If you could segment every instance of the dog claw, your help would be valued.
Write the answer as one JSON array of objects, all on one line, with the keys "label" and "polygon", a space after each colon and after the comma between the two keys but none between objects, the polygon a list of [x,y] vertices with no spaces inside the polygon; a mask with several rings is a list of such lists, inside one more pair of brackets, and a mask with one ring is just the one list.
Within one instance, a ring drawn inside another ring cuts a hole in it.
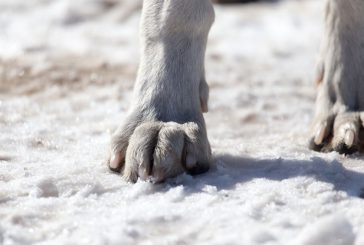
[{"label": "dog claw", "polygon": [[354,134],[353,130],[347,130],[345,134],[345,138],[344,141],[348,148],[349,146],[349,148],[352,147],[354,145],[355,137],[355,132]]},{"label": "dog claw", "polygon": [[315,137],[314,141],[316,145],[321,145],[323,142],[327,134],[327,129],[326,125],[322,125],[317,132]]}]

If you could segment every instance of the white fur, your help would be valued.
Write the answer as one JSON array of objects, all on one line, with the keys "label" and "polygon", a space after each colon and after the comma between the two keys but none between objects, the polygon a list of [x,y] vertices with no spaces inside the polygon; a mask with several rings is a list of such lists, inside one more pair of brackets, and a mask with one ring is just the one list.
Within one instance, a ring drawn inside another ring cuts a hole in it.
[{"label": "white fur", "polygon": [[360,118],[360,114],[364,109],[364,1],[360,0],[328,0],[326,10],[326,23],[319,67],[319,89],[316,104],[316,112],[312,132],[311,148],[316,150],[327,151],[335,150],[344,153],[349,153],[359,149],[359,132],[364,122]]},{"label": "white fur", "polygon": [[[205,80],[204,67],[204,57],[208,34],[214,19],[214,10],[209,0],[144,0],[141,27],[141,39],[142,55],[137,80],[135,85],[133,102],[128,117],[114,134],[109,165],[111,169],[121,172],[126,180],[135,182],[139,178],[159,182],[184,172],[196,174],[206,171],[211,163],[211,153],[202,112],[208,111],[208,86]],[[322,48],[318,79],[320,83],[316,105],[316,113],[312,133],[310,148],[323,151],[336,150],[340,152],[351,152],[357,150],[359,142],[359,131],[363,124],[364,114],[360,114],[364,107],[364,0],[328,0],[326,12],[326,30]]]},{"label": "white fur", "polygon": [[112,142],[111,157],[109,163],[110,168],[121,172],[127,180],[135,182],[138,177],[156,182],[162,181],[169,177],[175,176],[185,171],[192,174],[202,173],[208,169],[211,162],[211,153],[202,112],[207,112],[208,86],[205,80],[204,67],[204,58],[208,34],[214,19],[214,13],[212,5],[209,0],[144,0],[141,25],[141,37],[142,55],[137,79],[134,90],[133,102],[128,117],[114,135]]}]

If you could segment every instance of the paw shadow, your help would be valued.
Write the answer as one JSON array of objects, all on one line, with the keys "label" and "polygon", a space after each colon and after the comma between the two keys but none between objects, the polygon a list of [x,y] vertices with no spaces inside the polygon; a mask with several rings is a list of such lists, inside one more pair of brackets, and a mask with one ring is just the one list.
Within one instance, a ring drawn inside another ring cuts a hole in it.
[{"label": "paw shadow", "polygon": [[333,185],[334,190],[346,192],[348,196],[364,198],[364,173],[357,172],[347,169],[337,160],[330,161],[319,157],[314,157],[309,160],[281,159],[255,159],[247,157],[229,155],[225,154],[216,156],[216,168],[203,175],[194,177],[192,181],[187,179],[181,183],[185,186],[190,193],[202,192],[206,185],[214,186],[219,190],[225,190],[234,189],[237,184],[241,184],[256,179],[267,179],[277,181],[282,181],[288,179],[302,176],[315,178],[319,181],[328,183]]}]

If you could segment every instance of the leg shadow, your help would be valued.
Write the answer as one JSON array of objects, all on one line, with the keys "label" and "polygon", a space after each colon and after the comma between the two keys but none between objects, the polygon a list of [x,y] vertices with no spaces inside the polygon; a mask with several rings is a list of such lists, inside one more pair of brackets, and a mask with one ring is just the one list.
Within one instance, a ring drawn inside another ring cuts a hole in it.
[{"label": "leg shadow", "polygon": [[191,194],[197,192],[201,192],[203,188],[207,185],[215,186],[219,190],[235,189],[236,185],[256,179],[267,179],[277,181],[282,181],[288,179],[302,176],[311,177],[323,182],[332,184],[335,190],[345,192],[350,196],[364,198],[364,173],[357,172],[347,169],[337,160],[329,161],[318,157],[314,157],[309,160],[280,159],[266,159],[260,160],[247,157],[229,155],[225,154],[216,156],[216,168],[205,174],[192,179],[185,179],[178,184],[183,184]]}]

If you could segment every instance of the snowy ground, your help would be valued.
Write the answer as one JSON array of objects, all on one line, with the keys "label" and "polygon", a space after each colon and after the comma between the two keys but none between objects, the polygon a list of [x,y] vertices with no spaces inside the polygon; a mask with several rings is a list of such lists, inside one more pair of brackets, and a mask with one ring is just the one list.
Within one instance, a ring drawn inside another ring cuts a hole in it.
[{"label": "snowy ground", "polygon": [[360,155],[345,157],[334,153],[322,154],[309,151],[306,146],[308,130],[313,111],[315,92],[313,82],[315,61],[321,35],[323,1],[311,0],[216,8],[217,19],[210,36],[207,58],[207,76],[211,89],[210,111],[206,116],[210,139],[216,160],[216,168],[204,175],[196,177],[182,176],[159,185],[140,182],[134,185],[123,182],[119,176],[109,172],[104,163],[110,135],[123,118],[128,107],[139,56],[138,29],[140,1],[94,0],[63,1],[40,0],[0,0],[0,244],[239,244],[336,245],[364,244],[364,200],[360,198],[364,184],[364,157]]}]

